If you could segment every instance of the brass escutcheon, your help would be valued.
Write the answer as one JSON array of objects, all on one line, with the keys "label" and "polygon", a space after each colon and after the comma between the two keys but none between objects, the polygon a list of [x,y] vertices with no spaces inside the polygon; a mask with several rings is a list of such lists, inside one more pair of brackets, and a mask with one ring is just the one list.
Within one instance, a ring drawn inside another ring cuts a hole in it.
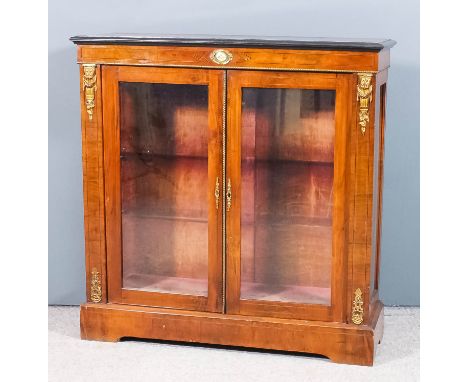
[{"label": "brass escutcheon", "polygon": [[222,49],[218,49],[213,51],[210,55],[210,59],[214,62],[218,64],[225,65],[231,61],[233,57],[233,56],[229,51]]}]

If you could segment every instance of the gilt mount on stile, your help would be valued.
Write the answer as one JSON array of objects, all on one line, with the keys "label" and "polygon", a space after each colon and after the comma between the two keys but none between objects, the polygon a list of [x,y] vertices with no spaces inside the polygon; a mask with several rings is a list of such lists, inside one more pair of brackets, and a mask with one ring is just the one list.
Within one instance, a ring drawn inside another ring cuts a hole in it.
[{"label": "gilt mount on stile", "polygon": [[71,37],[77,46],[81,80],[84,204],[85,218],[87,302],[81,306],[81,337],[88,340],[117,341],[123,337],[148,338],[321,354],[336,362],[371,366],[383,332],[383,305],[379,298],[379,277],[386,91],[391,48],[394,40],[219,36],[105,35]]}]

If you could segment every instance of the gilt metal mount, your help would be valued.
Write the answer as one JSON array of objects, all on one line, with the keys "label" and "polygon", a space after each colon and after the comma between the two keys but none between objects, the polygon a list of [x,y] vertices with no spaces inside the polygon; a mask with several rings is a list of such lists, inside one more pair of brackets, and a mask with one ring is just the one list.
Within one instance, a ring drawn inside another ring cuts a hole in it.
[{"label": "gilt metal mount", "polygon": [[231,185],[231,181],[232,180],[228,179],[226,195],[226,210],[229,211],[230,211],[232,203],[232,194]]},{"label": "gilt metal mount", "polygon": [[101,302],[102,298],[102,291],[100,275],[96,268],[93,268],[91,273],[90,290],[90,299],[92,302],[97,303]]},{"label": "gilt metal mount", "polygon": [[363,305],[363,299],[362,292],[360,288],[357,288],[354,293],[354,297],[352,309],[352,322],[357,325],[360,325],[363,321],[363,316],[364,312]]},{"label": "gilt metal mount", "polygon": [[219,203],[220,192],[219,185],[219,179],[217,176],[216,181],[215,187],[215,191],[214,195],[215,195],[216,208],[218,211]]},{"label": "gilt metal mount", "polygon": [[96,81],[96,64],[83,64],[83,89],[86,109],[90,122],[92,119],[95,106]]},{"label": "gilt metal mount", "polygon": [[359,73],[358,76],[357,95],[357,99],[359,103],[359,122],[360,128],[362,135],[364,135],[368,124],[370,119],[369,114],[370,103],[372,102],[372,93],[373,87],[371,83],[372,81],[372,74],[366,73]]}]

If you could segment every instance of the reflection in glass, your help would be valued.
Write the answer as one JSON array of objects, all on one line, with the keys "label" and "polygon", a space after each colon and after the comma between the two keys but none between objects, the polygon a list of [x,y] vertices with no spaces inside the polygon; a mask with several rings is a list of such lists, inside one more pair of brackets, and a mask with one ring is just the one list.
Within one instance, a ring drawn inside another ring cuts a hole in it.
[{"label": "reflection in glass", "polygon": [[129,83],[121,82],[120,88],[121,185],[123,280],[123,288],[158,292],[207,296],[208,284],[208,198],[207,194],[208,172],[208,86],[141,83]]}]

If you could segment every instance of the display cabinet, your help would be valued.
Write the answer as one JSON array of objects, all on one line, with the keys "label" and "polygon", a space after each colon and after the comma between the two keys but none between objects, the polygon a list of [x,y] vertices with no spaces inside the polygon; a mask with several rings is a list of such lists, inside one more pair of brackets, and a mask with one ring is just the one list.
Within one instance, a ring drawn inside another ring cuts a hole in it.
[{"label": "display cabinet", "polygon": [[336,362],[371,365],[383,331],[383,306],[379,298],[379,276],[386,90],[390,48],[396,43],[391,40],[370,40],[248,37],[103,35],[71,37],[77,45],[81,79],[84,202],[86,250],[87,302],[81,306],[81,337],[90,340],[116,341],[124,337],[149,338],[322,354]]}]

